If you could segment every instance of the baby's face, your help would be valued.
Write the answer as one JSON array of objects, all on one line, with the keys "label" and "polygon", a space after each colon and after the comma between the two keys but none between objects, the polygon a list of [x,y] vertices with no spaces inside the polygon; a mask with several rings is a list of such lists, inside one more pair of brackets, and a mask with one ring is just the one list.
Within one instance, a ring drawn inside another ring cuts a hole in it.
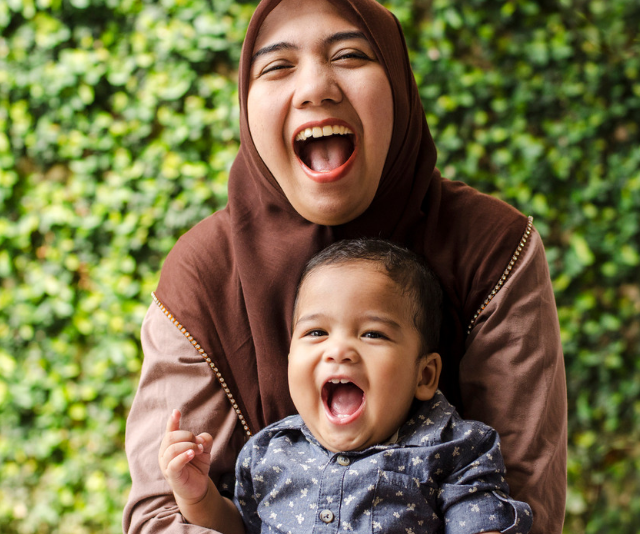
[{"label": "baby's face", "polygon": [[420,390],[419,398],[425,398],[423,388],[426,358],[420,358],[421,338],[412,321],[410,300],[387,275],[370,262],[360,261],[339,265],[322,266],[308,276],[300,290],[289,357],[289,381],[291,396],[301,416],[313,434],[324,447],[335,452],[364,449],[388,439],[406,419],[414,396]]}]

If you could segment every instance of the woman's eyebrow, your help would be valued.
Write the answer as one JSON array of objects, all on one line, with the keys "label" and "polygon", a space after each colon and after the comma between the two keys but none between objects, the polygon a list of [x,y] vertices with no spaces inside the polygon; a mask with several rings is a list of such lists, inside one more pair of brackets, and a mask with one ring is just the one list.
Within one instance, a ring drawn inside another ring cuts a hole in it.
[{"label": "woman's eyebrow", "polygon": [[324,41],[328,44],[333,44],[341,41],[353,39],[362,39],[368,42],[368,40],[364,33],[360,31],[348,31],[346,32],[339,32],[332,35]]},{"label": "woman's eyebrow", "polygon": [[[254,53],[251,59],[251,64],[260,56],[270,53],[282,50],[298,50],[297,46],[291,43],[284,41],[265,46]],[[362,31],[348,31],[346,32],[338,32],[328,37],[324,42],[327,44],[333,44],[341,41],[353,39],[362,39],[368,42],[368,40]]]},{"label": "woman's eyebrow", "polygon": [[262,55],[281,50],[297,50],[298,48],[297,46],[291,43],[285,42],[279,42],[264,47],[260,49],[254,53],[251,59],[252,64],[255,60],[255,59]]}]

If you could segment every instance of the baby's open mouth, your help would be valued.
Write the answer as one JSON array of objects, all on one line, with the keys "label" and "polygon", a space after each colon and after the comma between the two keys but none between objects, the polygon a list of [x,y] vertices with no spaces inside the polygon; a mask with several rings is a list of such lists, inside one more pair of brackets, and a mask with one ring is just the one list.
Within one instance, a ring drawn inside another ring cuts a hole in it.
[{"label": "baby's open mouth", "polygon": [[322,391],[322,400],[328,412],[335,417],[340,418],[346,418],[355,414],[361,407],[364,401],[364,392],[357,386],[353,383],[345,379],[331,379],[324,384]]},{"label": "baby's open mouth", "polygon": [[302,130],[296,135],[294,143],[294,150],[301,161],[310,169],[317,172],[329,172],[345,164],[354,152],[355,136],[349,128],[343,125],[326,125],[321,127],[316,126]]}]

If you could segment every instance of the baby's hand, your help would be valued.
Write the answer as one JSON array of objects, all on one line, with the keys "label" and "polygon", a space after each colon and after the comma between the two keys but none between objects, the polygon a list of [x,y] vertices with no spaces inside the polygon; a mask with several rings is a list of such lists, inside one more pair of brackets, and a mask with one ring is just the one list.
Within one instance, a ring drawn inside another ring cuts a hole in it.
[{"label": "baby's hand", "polygon": [[180,430],[181,413],[174,409],[167,423],[166,432],[161,444],[159,454],[159,464],[162,472],[172,489],[176,497],[187,503],[196,503],[203,499],[207,492],[209,480],[210,453],[213,439],[209,433],[203,433],[196,436],[187,430]]}]

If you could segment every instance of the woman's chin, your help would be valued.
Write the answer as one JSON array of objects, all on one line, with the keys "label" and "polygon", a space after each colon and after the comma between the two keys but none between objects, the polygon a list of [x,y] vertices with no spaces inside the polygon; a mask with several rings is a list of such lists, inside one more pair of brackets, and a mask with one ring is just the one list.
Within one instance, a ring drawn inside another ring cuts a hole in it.
[{"label": "woman's chin", "polygon": [[367,199],[361,196],[354,197],[341,191],[335,191],[324,195],[320,193],[314,196],[309,195],[308,201],[300,199],[289,199],[292,206],[302,217],[312,223],[320,225],[333,226],[341,225],[351,222],[365,212],[372,200]]},{"label": "woman's chin", "polygon": [[345,163],[334,169],[323,171],[317,171],[310,168],[298,158],[274,172],[275,177],[292,207],[305,219],[314,224],[329,226],[335,226],[349,223],[364,213],[373,200],[378,187],[379,177],[375,180],[363,165],[362,156],[363,152],[356,150]]}]

